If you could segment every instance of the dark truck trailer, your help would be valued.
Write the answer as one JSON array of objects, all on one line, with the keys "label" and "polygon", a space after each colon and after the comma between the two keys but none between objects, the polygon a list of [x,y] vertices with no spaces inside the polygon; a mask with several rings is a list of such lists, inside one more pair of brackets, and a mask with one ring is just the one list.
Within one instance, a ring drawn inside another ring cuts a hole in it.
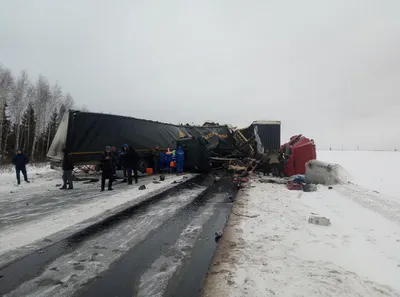
[{"label": "dark truck trailer", "polygon": [[281,142],[281,121],[254,121],[249,127],[239,130],[245,138],[254,144],[254,148],[257,154],[261,154],[267,151],[280,150]]},{"label": "dark truck trailer", "polygon": [[153,167],[153,157],[152,152],[157,145],[161,151],[165,151],[169,148],[176,149],[177,141],[181,138],[201,137],[210,144],[221,139],[232,144],[234,141],[228,126],[186,126],[176,125],[129,117],[106,114],[77,111],[71,110],[61,123],[49,150],[47,156],[50,161],[56,162],[60,162],[63,157],[62,149],[65,147],[71,153],[74,164],[79,165],[84,165],[99,164],[102,155],[106,146],[115,146],[119,151],[123,144],[127,144],[136,149],[140,157],[138,167],[140,171],[145,172],[146,168]]}]

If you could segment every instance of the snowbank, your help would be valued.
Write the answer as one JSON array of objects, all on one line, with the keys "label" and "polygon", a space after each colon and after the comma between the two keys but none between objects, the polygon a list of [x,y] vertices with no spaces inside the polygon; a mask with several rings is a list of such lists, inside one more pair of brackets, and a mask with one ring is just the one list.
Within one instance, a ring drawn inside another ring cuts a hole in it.
[{"label": "snowbank", "polygon": [[[398,218],[383,215],[376,208],[385,203],[386,198],[376,193],[368,198],[374,200],[376,207],[371,209],[365,208],[356,200],[348,199],[347,194],[335,189],[343,186],[335,186],[332,191],[320,185],[317,192],[307,193],[287,190],[283,185],[253,182],[253,187],[241,192],[235,204],[206,281],[203,296],[235,297],[248,296],[256,297],[275,296],[287,297],[296,296],[335,296],[340,297],[349,296],[400,296],[400,284],[399,280],[400,266],[400,227]],[[333,224],[328,227],[309,224],[308,218],[312,212],[329,218]],[[394,212],[400,212],[400,203],[390,202]],[[358,194],[362,197],[364,192],[361,188]]]}]

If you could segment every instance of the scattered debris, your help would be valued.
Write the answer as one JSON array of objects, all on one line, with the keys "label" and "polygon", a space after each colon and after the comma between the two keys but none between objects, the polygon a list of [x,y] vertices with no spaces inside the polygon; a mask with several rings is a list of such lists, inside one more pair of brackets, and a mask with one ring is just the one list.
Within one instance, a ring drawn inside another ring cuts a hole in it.
[{"label": "scattered debris", "polygon": [[311,184],[307,184],[303,185],[303,191],[306,192],[312,192],[317,191],[317,185]]},{"label": "scattered debris", "polygon": [[141,185],[140,187],[139,185],[139,190],[145,190],[146,188],[146,186],[145,185]]},{"label": "scattered debris", "polygon": [[286,185],[289,190],[302,190],[302,185],[297,183],[295,183],[292,181],[288,181]]},{"label": "scattered debris", "polygon": [[86,184],[95,183],[99,181],[99,179],[91,179],[86,181],[82,184]]},{"label": "scattered debris", "polygon": [[213,180],[214,178],[214,182],[216,182],[220,181],[221,178],[218,176],[214,176]]},{"label": "scattered debris", "polygon": [[247,167],[243,166],[241,166],[229,165],[228,168],[229,171],[237,172],[241,172],[246,171]]},{"label": "scattered debris", "polygon": [[329,218],[313,215],[311,215],[308,221],[308,223],[315,224],[315,225],[330,226],[331,224],[330,219],[327,219]]},{"label": "scattered debris", "polygon": [[160,175],[160,181],[165,181],[165,176],[164,175]]},{"label": "scattered debris", "polygon": [[153,180],[153,183],[156,184],[160,184],[162,182],[155,180]]},{"label": "scattered debris", "polygon": [[215,241],[218,242],[218,240],[222,237],[223,233],[222,230],[220,231],[215,232]]}]

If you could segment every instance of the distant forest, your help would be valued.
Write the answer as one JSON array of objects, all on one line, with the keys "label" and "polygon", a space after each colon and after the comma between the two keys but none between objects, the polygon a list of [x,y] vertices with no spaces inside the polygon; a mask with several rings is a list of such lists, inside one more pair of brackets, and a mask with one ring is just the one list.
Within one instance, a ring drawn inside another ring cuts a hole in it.
[{"label": "distant forest", "polygon": [[46,77],[40,75],[33,83],[30,79],[27,72],[23,70],[17,77],[13,75],[11,71],[0,64],[0,163],[9,163],[18,148],[22,148],[31,161],[43,161],[54,137],[61,120],[69,109],[73,108],[74,102],[72,96],[68,93],[64,93],[58,84],[50,85]]}]

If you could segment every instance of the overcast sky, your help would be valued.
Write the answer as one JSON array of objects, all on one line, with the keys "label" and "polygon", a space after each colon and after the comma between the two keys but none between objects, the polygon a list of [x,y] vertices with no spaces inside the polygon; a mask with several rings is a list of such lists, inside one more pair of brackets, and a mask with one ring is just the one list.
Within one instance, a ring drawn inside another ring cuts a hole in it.
[{"label": "overcast sky", "polygon": [[90,0],[0,0],[0,63],[17,73],[26,68],[33,81],[41,73],[53,83],[58,82],[64,89],[72,94],[78,106],[86,106],[91,111],[110,113],[175,123],[188,122],[202,123],[206,120],[245,126],[256,120],[282,120],[282,141],[294,134],[301,133],[314,139],[319,148],[337,147],[369,149],[400,149],[400,0],[327,0],[257,1],[217,0],[185,1],[120,0],[116,1]]}]

